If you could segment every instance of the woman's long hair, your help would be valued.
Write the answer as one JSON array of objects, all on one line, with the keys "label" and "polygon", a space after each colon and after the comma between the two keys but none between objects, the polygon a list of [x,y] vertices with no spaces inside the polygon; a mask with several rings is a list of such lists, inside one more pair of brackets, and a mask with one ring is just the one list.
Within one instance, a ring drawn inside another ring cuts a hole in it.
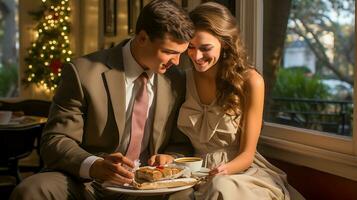
[{"label": "woman's long hair", "polygon": [[[217,89],[217,98],[219,105],[221,105],[225,113],[231,116],[235,117],[235,119],[240,118],[243,111],[243,105],[244,107],[246,97],[244,93],[244,83],[243,74],[248,70],[254,68],[248,64],[248,59],[242,42],[239,33],[239,31],[236,20],[227,8],[220,4],[212,2],[208,2],[199,5],[193,10],[189,14],[195,26],[195,30],[207,31],[219,39],[222,44],[222,48],[220,58],[218,62],[218,71],[216,79]],[[241,124],[238,125],[240,129]]]}]

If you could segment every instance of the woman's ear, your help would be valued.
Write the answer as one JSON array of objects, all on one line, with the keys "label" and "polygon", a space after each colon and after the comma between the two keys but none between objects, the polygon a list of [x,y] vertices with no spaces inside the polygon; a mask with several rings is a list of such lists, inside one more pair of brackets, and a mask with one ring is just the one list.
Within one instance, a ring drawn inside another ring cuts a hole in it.
[{"label": "woman's ear", "polygon": [[224,41],[221,41],[221,46],[222,50],[227,50],[228,46]]}]

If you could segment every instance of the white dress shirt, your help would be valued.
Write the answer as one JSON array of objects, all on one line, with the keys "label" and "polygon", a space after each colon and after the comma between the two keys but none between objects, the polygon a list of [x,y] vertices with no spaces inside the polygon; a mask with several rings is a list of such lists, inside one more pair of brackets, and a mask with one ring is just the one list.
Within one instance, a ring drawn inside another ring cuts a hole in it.
[{"label": "white dress shirt", "polygon": [[[125,122],[124,135],[130,136],[131,126],[132,109],[135,98],[139,88],[139,85],[135,85],[135,81],[144,71],[142,67],[138,64],[132,55],[130,47],[132,39],[122,48],[125,78],[125,82],[126,96],[125,103],[126,117]],[[155,80],[156,76],[155,72],[149,71],[145,71],[149,77],[149,81],[147,83],[147,89],[149,97],[149,108],[147,114],[148,117],[146,122],[143,140],[142,139],[141,152],[142,154],[147,153],[146,151],[149,144],[150,133],[152,128],[154,108],[154,96],[156,88]],[[94,156],[90,156],[82,162],[79,173],[82,178],[91,178],[89,174],[90,168],[94,162],[98,159],[103,159],[100,157]],[[118,145],[117,151],[119,147]]]}]

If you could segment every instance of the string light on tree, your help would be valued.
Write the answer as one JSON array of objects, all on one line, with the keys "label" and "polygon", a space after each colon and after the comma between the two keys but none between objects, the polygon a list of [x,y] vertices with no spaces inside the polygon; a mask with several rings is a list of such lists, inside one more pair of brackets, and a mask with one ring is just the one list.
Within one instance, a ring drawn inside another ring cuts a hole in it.
[{"label": "string light on tree", "polygon": [[57,87],[61,75],[61,71],[65,62],[69,62],[73,52],[70,49],[69,35],[70,31],[70,25],[69,18],[71,9],[68,0],[42,0],[42,5],[39,11],[30,13],[38,23],[35,29],[35,40],[30,47],[26,58],[27,68],[25,72],[26,76],[24,79],[25,83],[29,84],[33,83],[38,85],[43,89],[48,92],[54,91]]}]

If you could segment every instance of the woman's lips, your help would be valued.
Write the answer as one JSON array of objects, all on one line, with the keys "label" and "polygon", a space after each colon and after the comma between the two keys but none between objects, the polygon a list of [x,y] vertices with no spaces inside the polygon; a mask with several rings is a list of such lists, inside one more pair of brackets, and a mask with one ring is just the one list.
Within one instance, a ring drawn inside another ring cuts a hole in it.
[{"label": "woman's lips", "polygon": [[204,61],[196,61],[195,63],[198,65],[202,66],[206,64],[208,62]]}]

